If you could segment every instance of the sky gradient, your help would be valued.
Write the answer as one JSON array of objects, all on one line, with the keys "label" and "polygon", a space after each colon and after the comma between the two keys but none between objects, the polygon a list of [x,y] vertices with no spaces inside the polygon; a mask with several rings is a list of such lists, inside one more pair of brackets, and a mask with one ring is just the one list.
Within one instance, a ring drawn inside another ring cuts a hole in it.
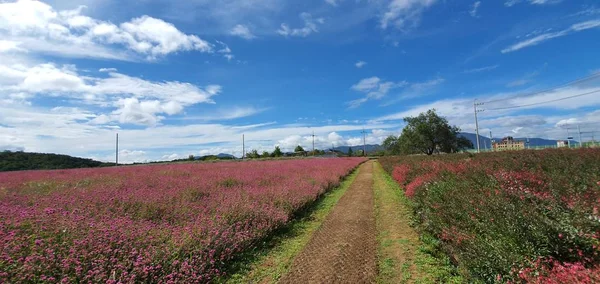
[{"label": "sky gradient", "polygon": [[[433,107],[466,132],[474,132],[473,101],[483,102],[479,124],[481,134],[488,135],[564,139],[580,125],[584,142],[590,140],[594,131],[600,131],[600,91],[600,76],[592,77],[600,68],[600,5],[595,1],[523,0],[489,1],[400,0],[318,0],[296,1],[272,0],[175,1],[159,0],[127,1],[105,0],[59,1],[0,1],[0,149],[60,153],[112,162],[116,132],[120,138],[120,162],[135,162],[176,159],[194,155],[229,153],[241,156],[241,136],[245,134],[247,150],[271,151],[277,144],[287,151],[298,145],[310,148],[314,131],[318,148],[362,144],[362,128],[367,131],[367,144],[380,143],[388,135],[401,133],[402,119]],[[589,79],[545,92],[539,92],[591,75]],[[586,93],[590,94],[543,104],[539,103]]]}]

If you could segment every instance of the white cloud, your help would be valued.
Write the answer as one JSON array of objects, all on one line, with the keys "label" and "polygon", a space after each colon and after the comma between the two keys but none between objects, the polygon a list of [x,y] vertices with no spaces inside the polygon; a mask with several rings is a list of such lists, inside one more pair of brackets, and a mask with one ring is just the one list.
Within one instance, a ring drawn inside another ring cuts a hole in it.
[{"label": "white cloud", "polygon": [[471,69],[463,71],[463,73],[467,74],[476,73],[484,72],[493,70],[499,67],[499,65],[490,65],[492,66],[488,66],[477,68]]},{"label": "white cloud", "polygon": [[337,6],[340,4],[338,3],[344,0],[325,0],[325,2],[333,6]]},{"label": "white cloud", "polygon": [[561,37],[577,32],[600,27],[600,20],[591,20],[584,22],[578,23],[573,25],[567,29],[561,31],[555,32],[545,33],[537,36],[517,43],[510,46],[506,48],[501,51],[503,53],[507,53],[512,52],[528,47],[537,45],[548,40],[556,38]]},{"label": "white cloud", "polygon": [[[185,35],[172,24],[149,16],[142,16],[117,25],[112,23],[91,18],[82,14],[85,7],[81,5],[78,9],[58,11],[46,3],[36,1],[20,0],[16,2],[0,3],[0,36],[10,40],[20,42],[20,46],[26,50],[72,57],[90,57],[114,59],[129,59],[131,54],[136,54],[152,60],[175,52],[196,50],[202,52],[212,52],[213,48],[212,44],[194,35]],[[115,50],[115,46],[125,47],[125,51]]]},{"label": "white cloud", "polygon": [[162,158],[164,160],[169,161],[177,159],[181,159],[182,158],[179,154],[173,153],[174,154],[167,155],[163,155]]},{"label": "white cloud", "polygon": [[392,0],[387,7],[387,8],[380,20],[380,26],[384,29],[391,25],[402,30],[406,30],[416,26],[420,23],[421,16],[424,10],[428,8],[437,2],[436,0]]},{"label": "white cloud", "polygon": [[[201,88],[191,84],[173,81],[161,82],[155,82],[132,77],[109,70],[108,77],[97,77],[81,76],[76,68],[70,65],[57,66],[51,63],[47,63],[30,66],[19,64],[4,65],[0,63],[0,99],[25,99],[36,96],[45,96],[65,98],[86,105],[95,105],[105,108],[117,108],[113,112],[105,114],[112,120],[124,123],[131,123],[149,125],[156,125],[163,117],[158,114],[172,115],[182,112],[185,107],[200,103],[213,103],[211,97],[221,92],[221,86],[211,85]],[[94,123],[106,122],[106,118],[96,119]]]},{"label": "white cloud", "polygon": [[18,46],[22,44],[20,42],[7,40],[0,40],[0,53],[6,52],[13,51],[25,52],[26,50]]},{"label": "white cloud", "polygon": [[101,68],[97,71],[102,72],[116,72],[119,71],[115,68]]},{"label": "white cloud", "polygon": [[469,13],[472,17],[478,17],[477,13],[479,8],[481,4],[481,1],[477,1],[475,2],[474,2]]},{"label": "white cloud", "polygon": [[367,62],[363,61],[357,61],[359,62],[355,63],[356,68],[360,68],[359,69],[365,66],[366,64],[367,66]]},{"label": "white cloud", "polygon": [[363,79],[356,84],[351,87],[352,90],[367,94],[366,97],[348,102],[349,107],[353,108],[357,107],[371,99],[377,100],[381,99],[387,95],[389,91],[395,88],[401,87],[407,84],[406,82],[399,82],[397,83],[388,81],[384,81],[377,77],[372,77]]},{"label": "white cloud", "polygon": [[237,25],[231,29],[230,34],[236,36],[249,40],[256,38],[256,36],[250,31],[248,27],[240,24]]},{"label": "white cloud", "polygon": [[[524,0],[527,2],[528,2],[533,5],[538,5],[553,4],[557,4],[563,1],[561,0]],[[510,7],[511,7],[522,2],[523,2],[523,0],[507,0],[504,4],[505,6]]]},{"label": "white cloud", "polygon": [[198,116],[187,116],[181,119],[186,120],[213,121],[228,120],[232,120],[252,116],[266,111],[270,108],[258,108],[250,106],[251,107],[233,106],[235,107],[222,108],[212,113],[207,114]]},{"label": "white cloud", "polygon": [[300,28],[290,28],[286,23],[282,23],[280,27],[277,31],[277,33],[283,36],[291,36],[306,37],[311,34],[318,32],[318,25],[322,25],[325,19],[321,18],[314,19],[310,13],[305,12],[300,14],[300,18],[304,21],[304,27]]}]

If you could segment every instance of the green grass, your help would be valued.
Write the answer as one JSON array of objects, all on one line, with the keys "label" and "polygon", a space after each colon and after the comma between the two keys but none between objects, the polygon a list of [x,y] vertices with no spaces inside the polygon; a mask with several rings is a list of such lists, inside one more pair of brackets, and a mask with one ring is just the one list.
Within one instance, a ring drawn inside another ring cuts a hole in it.
[{"label": "green grass", "polygon": [[358,169],[357,169],[343,181],[340,186],[326,193],[318,200],[299,214],[297,218],[284,227],[279,230],[270,238],[266,240],[255,250],[247,253],[242,256],[242,261],[237,262],[234,267],[230,270],[232,274],[217,281],[219,283],[274,283],[287,273],[292,263],[294,258],[310,240],[312,235],[320,226],[330,212],[347,190],[358,174]]},{"label": "green grass", "polygon": [[[389,231],[381,230],[378,234],[378,263],[379,273],[377,283],[464,283],[463,279],[459,275],[457,269],[451,263],[447,256],[439,250],[435,239],[421,235],[418,239],[414,237],[393,237]],[[380,216],[385,213],[391,213],[381,211],[393,208],[394,222],[406,222],[408,226],[413,224],[412,204],[395,181],[383,169],[377,162],[374,171],[374,177],[375,203],[379,229],[382,222]],[[411,262],[394,258],[398,251],[412,260]]]}]

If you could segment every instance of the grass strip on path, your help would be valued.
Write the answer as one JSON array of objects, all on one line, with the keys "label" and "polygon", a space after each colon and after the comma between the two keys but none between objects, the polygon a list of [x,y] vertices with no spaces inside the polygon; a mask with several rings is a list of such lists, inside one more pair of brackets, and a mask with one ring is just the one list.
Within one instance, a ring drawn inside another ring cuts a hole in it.
[{"label": "grass strip on path", "polygon": [[410,201],[406,198],[396,182],[384,171],[378,162],[373,164],[375,206],[378,234],[378,267],[379,271],[377,283],[461,283],[462,279],[458,275],[455,268],[451,265],[447,257],[437,251],[434,238],[420,237],[417,232],[410,226],[412,217]]},{"label": "grass strip on path", "polygon": [[287,273],[295,257],[310,240],[313,233],[317,230],[339,200],[344,194],[357,176],[359,171],[358,168],[351,174],[336,188],[326,193],[318,200],[301,213],[298,217],[283,228],[279,230],[269,239],[265,241],[263,247],[256,251],[249,252],[246,257],[247,261],[240,262],[238,267],[234,269],[235,273],[219,281],[221,283],[276,283],[281,277]]}]

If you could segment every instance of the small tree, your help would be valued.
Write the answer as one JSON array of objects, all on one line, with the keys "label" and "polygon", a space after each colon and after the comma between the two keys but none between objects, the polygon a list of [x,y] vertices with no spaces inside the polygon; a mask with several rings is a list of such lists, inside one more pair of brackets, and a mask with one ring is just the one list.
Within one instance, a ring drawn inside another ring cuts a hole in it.
[{"label": "small tree", "polygon": [[194,155],[189,155],[188,160],[193,161],[195,159]]},{"label": "small tree", "polygon": [[263,151],[262,155],[261,156],[262,158],[266,158],[270,157],[270,153],[267,151]]},{"label": "small tree", "polygon": [[283,156],[282,150],[281,152],[279,145],[278,147],[277,145],[271,155],[273,157],[279,157]]},{"label": "small tree", "polygon": [[348,152],[348,156],[351,157],[353,156],[353,151],[351,147],[349,147]]},{"label": "small tree", "polygon": [[294,152],[303,152],[305,151],[302,146],[298,145],[295,149]]},{"label": "small tree", "polygon": [[448,122],[446,118],[438,116],[434,108],[416,117],[407,117],[403,119],[407,124],[398,138],[389,137],[384,141],[384,145],[389,152],[396,153],[411,154],[422,153],[427,155],[431,155],[436,152],[452,153],[467,148],[472,148],[473,146],[469,140],[459,135],[460,129],[456,126],[451,126]]},{"label": "small tree", "polygon": [[255,149],[254,149],[249,153],[247,153],[247,157],[250,158],[254,159],[255,158],[260,158],[260,156],[257,150]]}]

